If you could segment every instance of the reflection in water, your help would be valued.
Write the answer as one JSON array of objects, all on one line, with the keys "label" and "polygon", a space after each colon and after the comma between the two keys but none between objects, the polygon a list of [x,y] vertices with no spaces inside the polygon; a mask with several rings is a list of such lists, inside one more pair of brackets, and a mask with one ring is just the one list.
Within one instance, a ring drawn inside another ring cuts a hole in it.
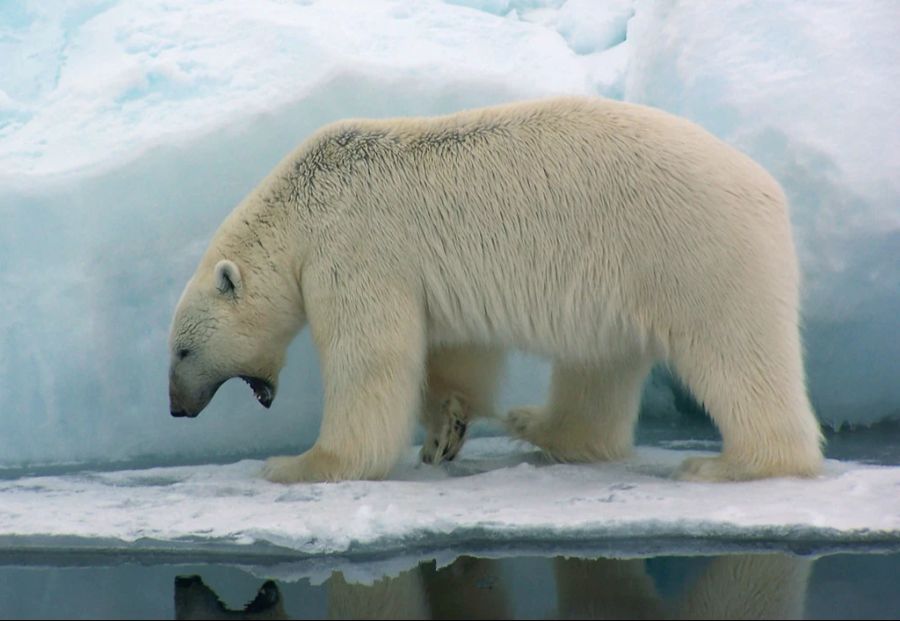
[{"label": "reflection in water", "polygon": [[652,579],[647,573],[644,559],[619,560],[602,558],[597,559],[563,558],[559,557],[554,560],[556,582],[558,619],[659,619],[665,616],[663,606]]},{"label": "reflection in water", "polygon": [[178,576],[175,580],[175,619],[199,619],[216,620],[239,619],[287,619],[279,589],[273,581],[266,581],[260,588],[255,598],[241,610],[230,610],[221,601],[214,591],[204,584],[200,576]]},{"label": "reflection in water", "polygon": [[803,618],[806,590],[812,562],[805,559],[786,555],[744,555],[726,556],[713,559],[695,584],[685,592],[678,616],[682,618],[703,619],[764,619],[768,618],[795,619]]},{"label": "reflection in water", "polygon": [[329,618],[334,619],[507,619],[511,617],[508,607],[508,599],[500,579],[500,569],[496,560],[462,556],[451,564],[438,570],[434,561],[421,563],[416,567],[395,577],[385,577],[370,585],[348,584],[339,572],[333,573],[329,583]]},{"label": "reflection in water", "polygon": [[[545,585],[549,598],[556,589],[556,619],[733,619],[802,618],[811,562],[803,558],[781,554],[729,555],[712,559],[698,577],[686,583],[680,595],[670,600],[662,597],[644,559],[587,559],[556,557],[553,562],[555,585]],[[504,583],[503,561],[463,556],[439,570],[434,561],[422,563],[410,570],[366,584],[348,583],[340,572],[334,572],[325,585],[328,590],[328,618],[337,619],[501,619],[514,617],[514,599],[523,587],[513,582]],[[263,584],[254,600],[242,610],[229,610],[198,576],[175,579],[175,610],[177,619],[287,619],[278,586],[270,580]]]}]

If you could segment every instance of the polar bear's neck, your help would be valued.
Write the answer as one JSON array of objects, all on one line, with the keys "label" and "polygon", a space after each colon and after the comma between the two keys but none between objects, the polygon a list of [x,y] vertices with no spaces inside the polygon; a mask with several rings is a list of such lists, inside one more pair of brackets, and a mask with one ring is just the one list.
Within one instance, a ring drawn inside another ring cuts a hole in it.
[{"label": "polar bear's neck", "polygon": [[299,274],[300,257],[298,251],[298,228],[301,224],[296,217],[292,204],[283,193],[277,178],[270,175],[234,209],[218,229],[210,246],[208,261],[212,262],[225,258],[237,261],[241,264],[264,267],[266,269],[253,268],[260,272],[274,272],[294,275]]}]

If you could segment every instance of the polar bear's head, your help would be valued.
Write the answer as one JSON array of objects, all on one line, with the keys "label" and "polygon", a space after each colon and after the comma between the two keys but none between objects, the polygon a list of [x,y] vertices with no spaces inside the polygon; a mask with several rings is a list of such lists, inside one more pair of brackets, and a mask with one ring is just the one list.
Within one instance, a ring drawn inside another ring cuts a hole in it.
[{"label": "polar bear's head", "polygon": [[287,346],[302,325],[301,311],[295,300],[289,300],[280,287],[272,287],[271,278],[257,271],[239,267],[239,260],[222,259],[215,262],[205,259],[187,285],[176,308],[170,334],[170,356],[169,389],[171,416],[195,417],[204,409],[220,386],[229,379],[239,377],[249,383],[259,403],[269,408],[276,394],[278,376],[283,364]]}]

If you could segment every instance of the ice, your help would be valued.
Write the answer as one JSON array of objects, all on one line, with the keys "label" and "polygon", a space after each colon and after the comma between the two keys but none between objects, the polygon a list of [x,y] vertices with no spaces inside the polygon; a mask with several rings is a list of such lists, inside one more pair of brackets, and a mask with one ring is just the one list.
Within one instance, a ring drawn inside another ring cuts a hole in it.
[{"label": "ice", "polygon": [[598,3],[587,0],[569,0],[561,7],[557,29],[576,53],[587,54],[607,50],[625,42],[628,21],[634,14],[633,2],[626,0]]},{"label": "ice", "polygon": [[[866,423],[900,414],[900,318],[900,223],[898,179],[898,10],[892,2],[844,6],[799,1],[777,11],[745,2],[698,6],[686,3],[508,0],[404,3],[390,1],[165,3],[156,0],[0,3],[0,310],[0,468],[145,459],[182,462],[302,450],[317,436],[321,402],[317,359],[306,334],[292,347],[273,410],[260,411],[243,383],[227,384],[197,421],[172,420],[168,415],[166,342],[171,309],[217,224],[285,153],[322,124],[343,117],[444,113],[468,107],[561,93],[596,94],[648,103],[688,116],[762,161],[790,194],[806,285],[804,293],[808,371],[813,401],[827,424]],[[500,407],[542,400],[547,365],[528,358],[515,358]],[[653,382],[644,408],[659,414],[677,403],[665,382]]]},{"label": "ice", "polygon": [[792,218],[804,277],[803,306],[807,367],[813,403],[821,419],[834,425],[868,423],[900,412],[900,306],[900,143],[900,35],[900,4],[888,1],[839,5],[812,1],[793,2],[775,11],[751,2],[728,2],[711,9],[704,4],[639,2],[628,30],[631,63],[626,79],[625,99],[660,107],[694,120],[764,164],[785,187],[792,206]]},{"label": "ice", "polygon": [[682,458],[695,452],[645,448],[625,463],[600,465],[554,465],[545,463],[537,452],[502,438],[472,439],[453,465],[438,467],[418,465],[414,449],[386,481],[329,483],[286,486],[266,482],[260,476],[262,461],[246,460],[222,466],[188,466],[30,477],[0,482],[0,531],[7,546],[20,547],[43,541],[63,542],[71,546],[114,548],[128,545],[145,550],[228,550],[249,553],[263,549],[286,556],[402,554],[414,562],[417,549],[455,548],[476,541],[536,547],[548,540],[585,549],[597,541],[645,554],[651,544],[657,553],[681,551],[690,539],[702,538],[725,549],[736,542],[751,547],[774,541],[821,551],[859,544],[890,546],[900,541],[900,468],[829,461],[822,476],[814,480],[780,479],[741,483],[700,484],[679,482],[669,478]]},{"label": "ice", "polygon": [[291,350],[281,392],[271,412],[258,411],[244,386],[226,385],[209,412],[193,425],[174,425],[167,412],[167,331],[174,304],[212,232],[224,216],[285,153],[322,124],[342,117],[433,113],[583,88],[579,70],[565,70],[572,52],[554,31],[518,20],[504,21],[463,7],[379,2],[298,4],[229,2],[192,6],[130,1],[86,6],[31,6],[3,22],[3,57],[15,60],[0,76],[6,104],[0,132],[0,280],[8,292],[0,300],[0,466],[120,460],[146,456],[197,460],[235,453],[300,450],[317,436],[320,399],[317,360],[305,334]]}]

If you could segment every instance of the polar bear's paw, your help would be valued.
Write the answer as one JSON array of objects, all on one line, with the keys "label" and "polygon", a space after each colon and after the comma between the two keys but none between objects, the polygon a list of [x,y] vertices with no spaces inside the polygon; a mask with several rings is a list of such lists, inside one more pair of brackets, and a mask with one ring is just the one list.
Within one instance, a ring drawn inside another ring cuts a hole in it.
[{"label": "polar bear's paw", "polygon": [[444,460],[450,461],[455,458],[463,446],[470,417],[470,412],[467,404],[464,399],[456,395],[451,395],[442,403],[440,412],[441,424],[437,430],[429,429],[420,452],[420,457],[423,462],[437,464]]},{"label": "polar bear's paw", "polygon": [[281,483],[293,483],[305,480],[301,461],[299,456],[280,456],[267,459],[262,472],[264,478],[270,482]]},{"label": "polar bear's paw", "polygon": [[343,472],[337,459],[333,456],[315,447],[298,456],[282,456],[269,458],[264,465],[262,474],[264,478],[271,482],[287,484],[302,482],[336,481],[351,478],[355,478]]},{"label": "polar bear's paw", "polygon": [[602,433],[588,425],[572,424],[570,419],[567,425],[560,424],[561,417],[543,407],[532,407],[515,408],[507,413],[506,424],[508,432],[513,436],[526,441],[541,449],[552,461],[570,463],[613,461],[623,459],[629,456],[632,450],[631,430],[627,435]]},{"label": "polar bear's paw", "polygon": [[507,414],[506,423],[507,430],[513,435],[519,438],[530,442],[539,446],[542,444],[542,439],[545,434],[543,423],[547,417],[544,408],[539,406],[529,406],[527,407],[521,407],[510,410]]},{"label": "polar bear's paw", "polygon": [[748,464],[729,459],[721,455],[714,457],[695,457],[685,459],[675,474],[675,478],[685,481],[708,482],[746,481],[774,477],[813,477],[820,473],[820,460],[811,459],[806,463],[799,460],[786,460],[791,463],[763,464]]},{"label": "polar bear's paw", "polygon": [[676,478],[683,481],[706,482],[717,482],[747,480],[755,478],[750,473],[727,460],[721,456],[715,457],[694,457],[685,459],[675,473]]},{"label": "polar bear's paw", "polygon": [[564,463],[575,462],[594,461],[594,459],[583,450],[587,445],[582,438],[577,438],[574,442],[567,439],[567,435],[560,432],[559,426],[553,424],[552,418],[547,412],[545,407],[535,406],[513,408],[507,414],[506,423],[507,431],[514,437],[528,442],[541,450],[551,461]]}]

